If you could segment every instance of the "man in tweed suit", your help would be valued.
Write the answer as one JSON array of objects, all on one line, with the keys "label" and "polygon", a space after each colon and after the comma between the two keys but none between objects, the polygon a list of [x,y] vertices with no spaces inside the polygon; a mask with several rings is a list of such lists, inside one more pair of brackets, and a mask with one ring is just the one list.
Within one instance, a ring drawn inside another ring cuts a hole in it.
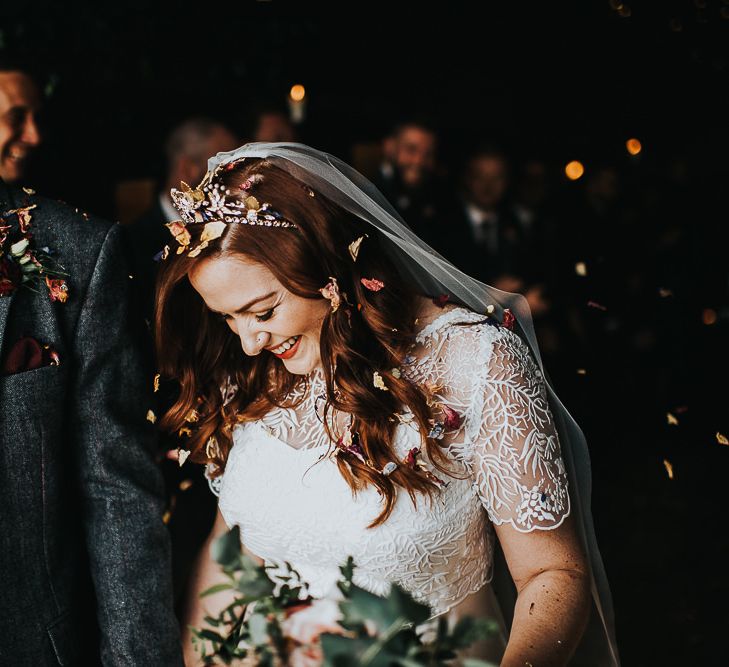
[{"label": "man in tweed suit", "polygon": [[[0,298],[0,620],[0,665],[128,665],[151,666],[182,665],[178,627],[173,614],[168,536],[163,520],[163,482],[155,462],[155,429],[145,418],[149,407],[152,379],[144,371],[137,348],[129,300],[129,271],[121,245],[120,227],[85,215],[67,206],[0,182],[0,211],[5,225],[18,226],[18,207],[30,207],[34,248],[50,247],[67,274],[68,296],[66,303],[52,302],[45,287],[34,290],[21,286]],[[52,365],[23,360],[23,341],[54,350]]]}]

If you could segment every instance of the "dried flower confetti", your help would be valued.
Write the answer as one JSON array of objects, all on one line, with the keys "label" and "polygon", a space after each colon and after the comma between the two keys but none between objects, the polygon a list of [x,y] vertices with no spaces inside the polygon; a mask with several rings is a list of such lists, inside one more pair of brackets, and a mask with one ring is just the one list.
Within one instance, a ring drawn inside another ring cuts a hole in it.
[{"label": "dried flower confetti", "polygon": [[332,312],[336,312],[341,302],[341,298],[336,278],[329,276],[330,282],[319,290],[323,297],[330,300]]},{"label": "dried flower confetti", "polygon": [[432,299],[433,303],[442,309],[449,300],[449,294],[441,294]]},{"label": "dried flower confetti", "polygon": [[356,240],[349,244],[348,249],[350,255],[355,263],[356,262],[362,242],[367,235],[359,237]]},{"label": "dried flower confetti", "polygon": [[729,445],[729,439],[721,433],[717,431],[716,435],[716,439],[719,444],[724,445]]},{"label": "dried flower confetti", "polygon": [[586,375],[587,373],[586,369],[582,368],[580,368],[576,371],[578,375]]},{"label": "dried flower confetti", "polygon": [[516,319],[512,312],[511,312],[509,308],[505,308],[503,312],[503,319],[502,323],[504,327],[510,330],[513,330]]},{"label": "dried flower confetti", "polygon": [[575,265],[575,270],[576,274],[583,277],[587,275],[587,267],[585,263],[583,262],[577,262]]},{"label": "dried flower confetti", "polygon": [[444,404],[442,406],[442,410],[445,416],[444,425],[447,430],[451,430],[458,429],[462,422],[462,417],[455,410]]},{"label": "dried flower confetti", "polygon": [[401,370],[400,372],[399,368],[392,368],[391,371],[392,376],[398,379],[401,377]]},{"label": "dried flower confetti", "polygon": [[603,311],[607,311],[606,307],[594,301],[591,300],[587,302],[587,306],[595,308]]},{"label": "dried flower confetti", "polygon": [[384,476],[388,476],[394,472],[398,468],[397,463],[392,461],[387,462],[381,471]]},{"label": "dried flower confetti", "polygon": [[179,487],[180,491],[186,491],[190,488],[191,488],[193,484],[192,480],[188,479],[187,479],[180,481]]},{"label": "dried flower confetti", "polygon": [[205,452],[208,459],[212,459],[218,451],[217,439],[211,435],[206,444]]},{"label": "dried flower confetti", "polygon": [[189,437],[193,434],[192,433],[191,429],[187,427],[182,427],[178,432],[178,436],[181,437],[185,436]]},{"label": "dried flower confetti", "polygon": [[45,281],[48,288],[51,301],[57,301],[64,304],[68,298],[68,287],[64,279],[50,279],[46,276]]},{"label": "dried flower confetti", "polygon": [[373,383],[375,387],[381,390],[385,391],[389,391],[388,387],[386,386],[382,377],[378,371],[375,371],[373,375]]},{"label": "dried flower confetti", "polygon": [[154,393],[158,393],[160,386],[160,381],[161,375],[159,374],[154,375],[153,386]]},{"label": "dried flower confetti", "polygon": [[663,459],[663,464],[665,468],[668,475],[669,479],[673,480],[674,478],[674,473],[673,466],[667,459]]},{"label": "dried flower confetti", "polygon": [[411,448],[405,458],[405,464],[414,469],[416,465],[416,458],[420,450],[419,446],[418,447]]},{"label": "dried flower confetti", "polygon": [[373,279],[361,278],[361,284],[367,289],[374,292],[377,292],[384,288],[385,286],[384,282],[374,278]]},{"label": "dried flower confetti", "polygon": [[34,204],[29,206],[8,211],[8,214],[16,214],[19,222],[20,232],[23,234],[27,233],[31,224],[32,219],[30,211],[36,208],[38,204]]},{"label": "dried flower confetti", "polygon": [[667,414],[667,423],[670,425],[678,425],[679,423],[678,419],[671,413],[669,411]]},{"label": "dried flower confetti", "polygon": [[182,449],[178,449],[178,463],[181,468],[189,456],[191,451]]},{"label": "dried flower confetti", "polygon": [[147,411],[146,419],[153,424],[156,423],[156,415],[151,409]]},{"label": "dried flower confetti", "polygon": [[439,421],[431,422],[434,424],[433,425],[427,436],[428,438],[437,439],[442,439],[444,434],[445,430],[443,422]]}]

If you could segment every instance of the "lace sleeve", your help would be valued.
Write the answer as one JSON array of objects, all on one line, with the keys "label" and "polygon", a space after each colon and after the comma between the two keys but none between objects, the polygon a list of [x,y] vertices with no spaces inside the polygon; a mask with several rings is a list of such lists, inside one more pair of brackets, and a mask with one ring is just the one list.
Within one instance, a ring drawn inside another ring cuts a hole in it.
[{"label": "lace sleeve", "polygon": [[498,525],[508,522],[520,532],[557,528],[570,511],[566,470],[561,455],[559,439],[547,397],[546,382],[527,345],[517,334],[503,327],[490,330],[494,334],[483,339],[483,344],[491,348],[475,391],[473,412],[478,418],[472,426],[471,465],[475,489],[492,522]]}]

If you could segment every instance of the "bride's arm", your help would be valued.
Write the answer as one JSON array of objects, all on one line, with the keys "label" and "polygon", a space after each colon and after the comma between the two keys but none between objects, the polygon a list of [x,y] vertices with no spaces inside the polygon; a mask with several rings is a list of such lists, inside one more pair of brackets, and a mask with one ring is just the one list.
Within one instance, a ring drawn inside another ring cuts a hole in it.
[{"label": "bride's arm", "polygon": [[583,633],[589,616],[591,599],[589,570],[584,554],[574,530],[572,517],[568,517],[560,527],[552,530],[521,533],[508,524],[495,527],[512,577],[518,590],[511,633],[501,665],[507,667],[531,664],[541,667],[567,664]]},{"label": "bride's arm", "polygon": [[235,595],[234,591],[222,591],[201,599],[198,594],[215,585],[228,582],[221,568],[211,557],[210,548],[215,540],[227,532],[228,528],[219,511],[212,530],[205,543],[201,549],[194,565],[190,585],[190,597],[188,601],[182,631],[182,640],[185,663],[187,667],[202,664],[199,655],[195,650],[192,643],[192,634],[188,626],[201,628],[205,625],[204,620],[205,615],[216,616],[220,610],[232,603]]}]

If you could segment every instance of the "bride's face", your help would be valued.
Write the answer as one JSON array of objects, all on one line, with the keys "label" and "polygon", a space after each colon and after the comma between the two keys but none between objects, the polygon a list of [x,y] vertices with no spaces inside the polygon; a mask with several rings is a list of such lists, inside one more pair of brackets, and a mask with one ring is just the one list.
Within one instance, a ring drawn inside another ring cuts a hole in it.
[{"label": "bride's face", "polygon": [[319,340],[322,321],[331,307],[327,299],[306,299],[288,292],[267,267],[241,257],[205,259],[196,264],[189,274],[190,283],[201,296],[209,309],[224,318],[229,327],[240,339],[243,352],[248,355],[272,354],[281,360],[288,371],[295,374],[307,374],[321,365]]}]

